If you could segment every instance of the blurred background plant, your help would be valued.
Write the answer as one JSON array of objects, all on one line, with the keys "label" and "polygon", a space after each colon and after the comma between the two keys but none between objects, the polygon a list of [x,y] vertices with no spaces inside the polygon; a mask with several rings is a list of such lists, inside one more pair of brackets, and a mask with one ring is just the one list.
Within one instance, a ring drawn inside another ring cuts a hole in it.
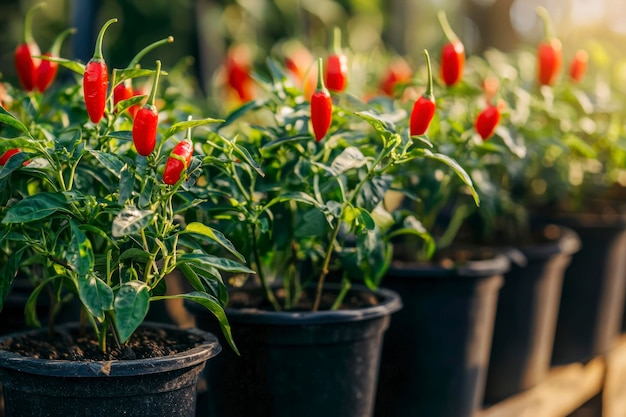
[{"label": "blurred background plant", "polygon": [[[111,30],[107,54],[113,66],[120,67],[129,61],[133,51],[155,40],[171,35],[176,38],[176,47],[158,52],[163,64],[171,68],[180,61],[189,65],[189,72],[205,91],[209,91],[213,81],[219,74],[230,46],[234,44],[248,45],[252,64],[261,68],[268,53],[290,39],[296,39],[315,55],[329,47],[332,27],[339,26],[344,34],[344,43],[355,56],[349,65],[375,67],[380,64],[377,58],[380,54],[398,54],[407,58],[410,64],[420,62],[422,49],[438,50],[444,40],[436,16],[437,10],[444,10],[457,33],[463,40],[468,55],[478,54],[492,47],[505,52],[514,50],[522,45],[535,45],[541,37],[541,23],[534,11],[539,4],[545,6],[553,17],[555,29],[563,43],[565,57],[571,48],[588,48],[593,64],[603,67],[623,92],[626,87],[626,81],[619,70],[626,65],[626,60],[619,48],[626,36],[626,27],[620,18],[626,11],[626,4],[616,0],[600,0],[592,3],[582,0],[471,0],[457,1],[411,0],[375,1],[353,0],[109,0],[47,0],[48,6],[34,24],[35,39],[51,39],[64,28],[75,25],[79,32],[67,44],[63,56],[87,61],[91,54],[96,28],[110,16],[118,16],[123,24]],[[5,51],[0,62],[0,71],[7,80],[15,77],[11,54],[21,35],[21,16],[36,0],[0,0],[0,23],[4,29],[0,41],[0,51]],[[45,50],[50,46],[41,41],[40,49]],[[593,47],[601,43],[603,48]]]}]

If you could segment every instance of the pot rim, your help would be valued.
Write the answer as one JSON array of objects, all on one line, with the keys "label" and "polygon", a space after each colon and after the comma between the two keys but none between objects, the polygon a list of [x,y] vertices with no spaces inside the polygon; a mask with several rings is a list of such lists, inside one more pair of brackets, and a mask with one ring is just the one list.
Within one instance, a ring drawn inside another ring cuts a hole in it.
[{"label": "pot rim", "polygon": [[[16,371],[39,375],[63,377],[122,377],[146,375],[168,372],[174,370],[192,367],[204,362],[220,353],[222,349],[217,337],[212,333],[196,328],[188,328],[182,329],[174,325],[151,322],[145,322],[140,326],[187,332],[204,338],[203,343],[188,350],[171,355],[153,358],[126,360],[98,361],[80,361],[44,359],[24,356],[5,350],[0,350],[0,368],[7,368]],[[43,328],[13,333],[0,337],[0,341],[20,336],[46,331]],[[58,326],[59,329],[72,329],[77,327],[79,323],[70,323]]]},{"label": "pot rim", "polygon": [[[225,308],[226,315],[229,319],[234,318],[237,322],[242,323],[265,325],[281,325],[285,326],[333,324],[377,319],[394,313],[402,308],[402,302],[399,294],[392,290],[380,287],[376,290],[372,290],[362,284],[352,285],[351,290],[371,292],[381,301],[373,306],[347,310],[319,311],[273,311],[256,308],[235,308],[229,307]],[[205,310],[191,303],[186,303],[187,307],[196,314],[203,314]],[[340,289],[340,284],[328,283],[325,288]]]},{"label": "pot rim", "polygon": [[548,223],[537,228],[540,229],[550,227],[554,227],[558,228],[560,232],[560,236],[556,239],[549,241],[521,246],[518,248],[527,259],[546,259],[558,254],[573,255],[581,249],[581,242],[577,233],[572,229],[564,225],[556,223]]},{"label": "pot rim", "polygon": [[462,265],[450,268],[439,265],[429,265],[412,262],[406,262],[396,261],[392,262],[388,272],[397,277],[415,278],[417,277],[440,278],[467,277],[473,277],[477,278],[501,275],[507,272],[510,268],[510,262],[509,257],[504,254],[494,252],[493,256],[485,259],[467,261]]}]

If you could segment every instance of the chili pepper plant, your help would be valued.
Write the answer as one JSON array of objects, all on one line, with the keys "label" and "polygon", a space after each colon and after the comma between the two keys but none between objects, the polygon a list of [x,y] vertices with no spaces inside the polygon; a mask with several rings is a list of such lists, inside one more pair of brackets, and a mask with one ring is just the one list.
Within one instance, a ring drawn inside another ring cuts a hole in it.
[{"label": "chili pepper plant", "polygon": [[[200,197],[207,200],[205,213],[208,217],[221,220],[215,227],[231,237],[257,274],[253,277],[264,288],[268,307],[279,310],[340,308],[346,294],[354,283],[365,283],[371,290],[378,287],[391,261],[394,236],[407,233],[416,235],[428,242],[432,242],[429,232],[416,222],[395,228],[393,216],[384,209],[385,194],[400,183],[391,173],[396,166],[412,164],[423,158],[436,158],[442,166],[453,167],[464,179],[469,177],[454,160],[415,146],[408,134],[398,129],[393,115],[381,112],[352,96],[326,90],[322,78],[324,61],[320,58],[318,89],[309,102],[298,87],[291,84],[285,68],[273,57],[267,60],[267,73],[257,73],[256,78],[266,95],[231,112],[217,127],[214,138],[202,146],[206,158],[216,163],[206,164],[204,177],[213,179]],[[324,285],[328,280],[341,284],[341,293],[328,305],[321,304]],[[305,290],[314,286],[315,296],[307,300]],[[223,137],[236,137],[236,141],[225,143]],[[242,285],[246,280],[233,279],[234,285]]]},{"label": "chili pepper plant", "polygon": [[[619,111],[623,97],[610,72],[602,68],[600,61],[593,62],[581,45],[562,44],[551,30],[549,16],[539,7],[538,12],[547,26],[546,35],[551,41],[553,53],[547,55],[545,40],[534,48],[525,48],[515,53],[503,54],[493,50],[488,58],[490,65],[498,71],[514,71],[517,76],[502,84],[502,97],[506,99],[510,108],[509,127],[512,136],[517,137],[526,149],[526,155],[522,160],[523,170],[519,170],[514,181],[516,198],[534,210],[585,211],[598,200],[606,198],[608,192],[615,187],[623,187],[623,158],[625,146],[623,138],[623,112]],[[594,47],[597,56],[608,53],[597,43]]]},{"label": "chili pepper plant", "polygon": [[[0,110],[0,182],[0,254],[1,260],[0,307],[9,293],[15,276],[21,271],[32,281],[33,290],[24,308],[28,325],[39,326],[35,308],[41,296],[48,295],[55,306],[69,296],[77,299],[81,307],[81,324],[92,329],[103,352],[112,344],[123,345],[144,321],[152,302],[172,298],[182,298],[199,303],[215,314],[228,341],[232,344],[229,325],[223,311],[228,295],[222,279],[222,272],[253,273],[245,264],[245,259],[224,234],[208,225],[197,221],[194,212],[199,203],[189,191],[210,160],[198,158],[194,149],[200,145],[195,129],[218,121],[193,112],[199,109],[184,103],[158,103],[159,80],[168,76],[159,63],[145,64],[139,61],[146,52],[173,40],[158,41],[142,50],[127,69],[107,68],[103,52],[104,30],[118,20],[110,19],[103,27],[98,38],[93,59],[86,65],[70,59],[54,57],[40,57],[60,65],[70,81],[63,83],[56,81],[44,92],[5,84],[13,100]],[[137,96],[113,102],[114,88],[130,81],[153,82],[152,93],[147,104],[134,117],[128,110],[142,101],[145,96]],[[181,269],[189,284],[190,292],[177,294],[166,293],[168,274]],[[220,255],[214,247],[221,247],[230,257]],[[181,109],[192,111],[181,120]],[[48,318],[52,332],[54,325],[53,316]],[[142,111],[149,114],[141,125]]]},{"label": "chili pepper plant", "polygon": [[[588,57],[578,45],[566,45],[565,54],[550,26],[549,17],[541,7],[538,12],[547,26],[546,35],[551,41],[507,53],[491,49],[481,56],[468,56],[463,79],[451,89],[444,80],[434,80],[434,87],[429,87],[427,65],[419,67],[409,85],[435,97],[434,113],[427,112],[422,95],[412,104],[406,100],[378,97],[370,102],[380,110],[415,114],[416,120],[409,119],[400,128],[412,131],[415,144],[452,158],[464,168],[480,199],[480,209],[472,202],[466,186],[459,178],[436,166],[429,158],[398,167],[392,174],[404,180],[401,190],[406,202],[395,214],[398,218],[418,219],[433,236],[439,251],[462,239],[485,244],[525,244],[531,237],[530,210],[542,207],[581,210],[596,198],[600,198],[623,177],[624,143],[621,135],[622,117],[614,110],[620,101],[617,89],[608,87],[606,74],[581,71],[581,58],[587,70]],[[555,54],[545,54],[548,43],[573,62],[574,72],[555,64]],[[428,254],[422,250],[405,255],[414,260],[428,260]],[[424,117],[419,117],[416,108],[424,110]]]}]

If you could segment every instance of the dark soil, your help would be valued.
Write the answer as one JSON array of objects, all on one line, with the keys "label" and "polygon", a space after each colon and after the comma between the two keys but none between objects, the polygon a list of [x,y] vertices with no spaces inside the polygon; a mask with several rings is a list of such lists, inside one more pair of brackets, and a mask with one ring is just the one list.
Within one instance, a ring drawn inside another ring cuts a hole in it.
[{"label": "dark soil", "polygon": [[[231,291],[228,306],[234,308],[255,308],[272,311],[274,310],[266,300],[262,291]],[[380,302],[373,293],[358,291],[351,291],[345,297],[338,310],[349,310],[361,308],[366,308],[376,305]],[[307,311],[311,311],[314,303],[314,295],[313,291],[303,292],[296,307],[289,311],[295,311],[300,312]],[[327,291],[322,294],[319,311],[329,310],[337,298],[337,293],[333,291]],[[275,290],[275,294],[281,305],[284,305],[284,289],[280,288]]]},{"label": "dark soil", "polygon": [[161,357],[175,354],[184,351],[201,344],[203,340],[200,336],[180,331],[165,330],[156,328],[144,328],[140,327],[124,346],[118,346],[112,338],[108,340],[106,353],[101,352],[97,341],[93,335],[89,333],[83,336],[71,332],[57,331],[51,339],[45,331],[28,336],[10,339],[0,344],[0,349],[14,352],[22,356],[56,360],[92,361],[128,360]]}]

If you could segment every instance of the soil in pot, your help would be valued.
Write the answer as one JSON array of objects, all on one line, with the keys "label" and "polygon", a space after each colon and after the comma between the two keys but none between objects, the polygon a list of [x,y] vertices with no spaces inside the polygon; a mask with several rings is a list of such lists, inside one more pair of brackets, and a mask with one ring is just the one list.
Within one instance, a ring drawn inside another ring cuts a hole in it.
[{"label": "soil in pot", "polygon": [[[364,287],[354,286],[344,301],[349,304],[356,302],[355,306],[346,306],[341,310],[310,312],[304,304],[299,311],[277,312],[265,309],[262,304],[254,304],[254,299],[260,300],[261,296],[232,293],[231,300],[233,306],[226,309],[234,337],[242,356],[237,356],[228,350],[207,365],[205,372],[208,387],[206,393],[199,398],[198,416],[261,417],[316,417],[320,416],[355,417],[372,416],[383,334],[388,326],[390,315],[401,307],[399,296],[391,291],[380,290],[373,293]],[[188,305],[195,315],[199,328],[213,329],[217,325],[211,317]],[[333,289],[325,304],[329,305],[339,287],[327,285]]]},{"label": "soil in pot", "polygon": [[[0,340],[0,345],[5,349],[10,348],[17,351],[0,350],[0,376],[4,385],[5,415],[22,417],[90,415],[94,417],[123,416],[194,416],[196,407],[196,388],[199,375],[208,359],[218,354],[221,348],[214,335],[194,329],[181,330],[173,326],[146,324],[139,329],[126,348],[111,348],[104,354],[100,353],[96,343],[79,335],[77,325],[60,326],[52,341],[48,340],[46,331],[34,331],[9,335]],[[29,353],[38,349],[44,349],[35,356],[44,356],[48,358],[27,357],[15,352]]]}]

